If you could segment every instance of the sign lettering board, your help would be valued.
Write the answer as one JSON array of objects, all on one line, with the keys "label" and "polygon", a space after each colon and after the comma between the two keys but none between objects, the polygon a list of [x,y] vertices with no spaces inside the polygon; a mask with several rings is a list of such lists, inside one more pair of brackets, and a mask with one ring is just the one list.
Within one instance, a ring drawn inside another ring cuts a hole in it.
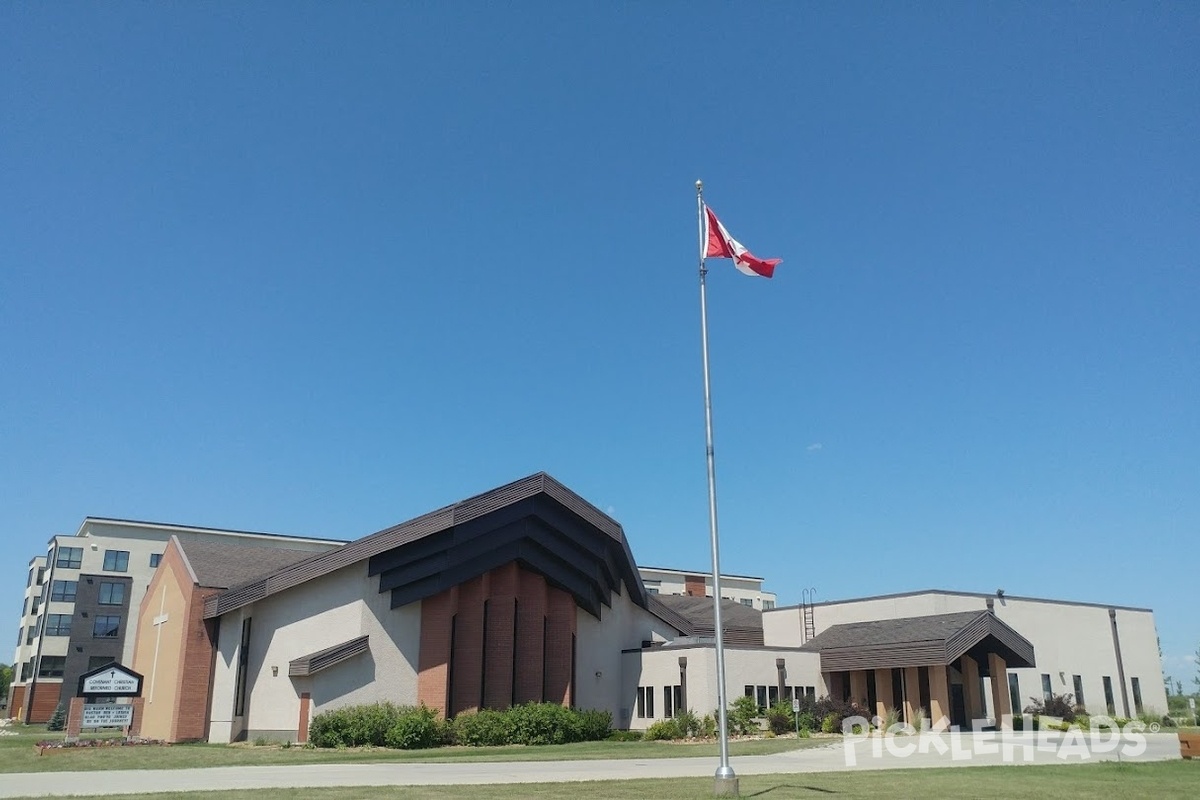
[{"label": "sign lettering board", "polygon": [[143,676],[117,663],[113,663],[84,674],[80,677],[77,695],[87,698],[102,697],[139,697],[142,692]]},{"label": "sign lettering board", "polygon": [[1194,712],[1196,708],[1196,703],[1195,698],[1189,698],[1189,708]]},{"label": "sign lettering board", "polygon": [[799,699],[793,699],[792,704],[792,709],[793,713],[798,713],[800,709],[800,703]]},{"label": "sign lettering board", "polygon": [[81,728],[128,727],[132,722],[133,706],[129,704],[99,704],[85,703],[83,707]]}]

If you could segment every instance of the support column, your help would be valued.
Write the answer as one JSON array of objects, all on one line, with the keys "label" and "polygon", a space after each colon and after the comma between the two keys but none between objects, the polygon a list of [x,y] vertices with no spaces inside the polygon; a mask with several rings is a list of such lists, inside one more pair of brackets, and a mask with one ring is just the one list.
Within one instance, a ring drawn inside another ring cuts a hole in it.
[{"label": "support column", "polygon": [[130,703],[132,707],[132,716],[131,723],[126,732],[127,736],[132,737],[139,737],[141,733],[145,698],[143,697],[136,697],[131,699]]},{"label": "support column", "polygon": [[935,725],[945,717],[948,728],[951,711],[949,688],[949,679],[946,665],[933,665],[928,668],[930,696],[930,703],[929,714],[931,723]]},{"label": "support column", "polygon": [[777,694],[779,702],[785,702],[786,672],[786,661],[782,658],[776,658],[775,662],[777,674]]},{"label": "support column", "polygon": [[917,711],[920,707],[920,687],[919,670],[916,666],[903,669],[904,715],[905,722],[915,726],[920,724],[915,717]]},{"label": "support column", "polygon": [[865,709],[868,701],[868,693],[867,675],[865,670],[855,670],[850,672],[850,686],[851,702]]},{"label": "support column", "polygon": [[455,716],[464,711],[477,709],[481,706],[484,677],[483,670],[484,652],[484,605],[486,589],[483,576],[479,576],[458,586],[458,605],[454,629],[453,656],[453,666],[451,678],[452,702],[446,716]]},{"label": "support column", "polygon": [[1011,699],[1009,693],[1006,660],[997,653],[989,653],[988,658],[992,692],[993,707],[995,715],[995,724],[997,729],[1012,730],[1012,714]]},{"label": "support column", "polygon": [[418,663],[418,702],[446,717],[451,716],[452,712],[448,707],[450,662],[452,649],[452,622],[456,603],[457,589],[450,589],[421,601],[421,621]]},{"label": "support column", "polygon": [[973,731],[975,719],[983,719],[986,715],[986,709],[981,707],[980,684],[979,668],[974,659],[967,655],[963,655],[961,659],[961,671],[963,678],[964,709],[967,724]]},{"label": "support column", "polygon": [[882,719],[886,718],[889,705],[892,701],[893,693],[892,669],[875,669],[876,695],[876,706],[875,713]]},{"label": "support column", "polygon": [[488,606],[486,639],[487,651],[484,655],[485,686],[484,707],[491,709],[508,709],[513,703],[514,671],[516,667],[514,661],[518,582],[518,564],[514,561],[489,573],[490,588]]},{"label": "support column", "polygon": [[518,705],[543,701],[544,675],[544,655],[547,606],[547,587],[541,575],[525,570],[519,572],[516,656],[519,667],[515,674],[515,695],[512,702]]},{"label": "support column", "polygon": [[690,710],[688,694],[687,667],[687,656],[682,656],[678,658],[678,662],[680,673],[681,699],[682,709],[685,711]]},{"label": "support column", "polygon": [[308,739],[311,696],[309,692],[302,692],[300,695],[300,707],[296,742],[300,744],[306,743]]},{"label": "support column", "polygon": [[68,707],[67,722],[65,727],[66,733],[66,739],[71,740],[77,739],[81,731],[82,723],[83,706],[85,702],[85,698],[79,697],[75,697],[70,699]]}]

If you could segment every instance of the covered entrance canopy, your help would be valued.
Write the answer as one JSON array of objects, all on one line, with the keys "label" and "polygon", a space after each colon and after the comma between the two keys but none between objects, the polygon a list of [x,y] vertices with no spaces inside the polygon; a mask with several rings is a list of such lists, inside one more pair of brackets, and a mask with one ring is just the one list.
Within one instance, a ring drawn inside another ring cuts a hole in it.
[{"label": "covered entrance canopy", "polygon": [[866,716],[887,716],[887,709],[897,709],[906,721],[914,723],[923,716],[937,723],[943,716],[952,724],[965,726],[988,716],[981,678],[991,677],[992,717],[998,722],[1012,713],[1006,669],[1035,667],[1034,648],[1030,642],[988,610],[833,625],[800,648],[819,653],[830,694],[860,704]]}]

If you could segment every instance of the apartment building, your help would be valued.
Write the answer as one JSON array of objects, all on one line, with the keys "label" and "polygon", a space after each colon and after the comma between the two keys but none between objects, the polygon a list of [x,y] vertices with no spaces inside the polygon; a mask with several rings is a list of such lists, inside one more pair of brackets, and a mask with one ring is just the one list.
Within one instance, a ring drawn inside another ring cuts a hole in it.
[{"label": "apartment building", "polygon": [[[712,597],[713,583],[711,570],[706,573],[702,571],[690,572],[667,568],[653,567],[637,567],[647,592],[652,595]],[[763,578],[759,577],[734,575],[721,575],[723,598],[760,611],[770,610],[776,607],[777,598],[775,593],[762,590]]]}]

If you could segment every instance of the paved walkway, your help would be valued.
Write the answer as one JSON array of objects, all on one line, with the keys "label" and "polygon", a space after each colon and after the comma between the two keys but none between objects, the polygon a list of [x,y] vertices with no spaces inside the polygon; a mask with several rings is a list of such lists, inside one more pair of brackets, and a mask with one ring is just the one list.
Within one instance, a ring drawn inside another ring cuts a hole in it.
[{"label": "paved walkway", "polygon": [[[647,778],[712,777],[716,769],[717,758],[686,758],[568,761],[341,764],[258,766],[168,770],[144,770],[0,774],[0,798],[67,796],[92,796],[175,791],[352,786],[542,783]],[[1179,758],[1179,742],[1175,734],[1144,734],[1141,746],[1136,739],[1112,740],[1071,739],[1060,734],[1039,740],[1036,734],[1015,735],[1004,745],[992,734],[965,734],[838,742],[826,747],[803,749],[775,755],[735,757],[730,762],[738,775],[787,774],[864,769],[887,769],[1039,763],[1044,764],[1080,763],[1121,758],[1127,761],[1153,761]]]}]

